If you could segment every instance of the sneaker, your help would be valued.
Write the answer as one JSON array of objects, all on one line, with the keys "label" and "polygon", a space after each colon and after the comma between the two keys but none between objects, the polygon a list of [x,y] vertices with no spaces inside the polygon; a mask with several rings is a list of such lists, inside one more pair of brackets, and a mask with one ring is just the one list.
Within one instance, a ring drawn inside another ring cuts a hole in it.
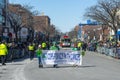
[{"label": "sneaker", "polygon": [[39,68],[43,68],[43,65],[39,65]]},{"label": "sneaker", "polygon": [[56,64],[53,65],[54,68],[58,68],[58,65]]}]

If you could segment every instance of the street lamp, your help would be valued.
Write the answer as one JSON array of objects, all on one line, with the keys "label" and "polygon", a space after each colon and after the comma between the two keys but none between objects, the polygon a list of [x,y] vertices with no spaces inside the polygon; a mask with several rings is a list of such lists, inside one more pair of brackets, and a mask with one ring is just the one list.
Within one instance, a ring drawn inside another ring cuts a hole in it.
[{"label": "street lamp", "polygon": [[88,42],[90,39],[90,34],[89,36],[90,32],[89,30],[87,36],[88,34]]},{"label": "street lamp", "polygon": [[96,39],[95,35],[95,31],[97,30],[93,29],[94,33],[94,39],[93,37],[94,41]]}]

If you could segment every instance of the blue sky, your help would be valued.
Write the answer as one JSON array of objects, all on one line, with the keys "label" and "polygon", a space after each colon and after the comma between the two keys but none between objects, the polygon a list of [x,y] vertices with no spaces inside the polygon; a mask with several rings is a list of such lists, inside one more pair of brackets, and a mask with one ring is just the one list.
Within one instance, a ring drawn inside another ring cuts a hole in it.
[{"label": "blue sky", "polygon": [[86,8],[87,8],[91,6],[96,4],[97,0],[9,0],[10,3],[29,4],[27,5],[34,6],[35,10],[38,10],[41,14],[43,11],[45,15],[49,16],[51,20],[51,24],[54,24],[59,30],[63,32],[67,32],[71,30],[77,25],[80,23],[86,22],[86,21],[83,16],[85,12]]}]

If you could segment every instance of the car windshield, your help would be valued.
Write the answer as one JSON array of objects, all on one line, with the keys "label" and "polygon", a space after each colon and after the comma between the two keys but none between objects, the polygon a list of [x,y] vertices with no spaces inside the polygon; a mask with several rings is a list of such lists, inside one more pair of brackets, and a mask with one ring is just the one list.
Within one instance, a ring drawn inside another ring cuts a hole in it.
[{"label": "car windshield", "polygon": [[70,39],[62,39],[62,42],[70,42]]}]

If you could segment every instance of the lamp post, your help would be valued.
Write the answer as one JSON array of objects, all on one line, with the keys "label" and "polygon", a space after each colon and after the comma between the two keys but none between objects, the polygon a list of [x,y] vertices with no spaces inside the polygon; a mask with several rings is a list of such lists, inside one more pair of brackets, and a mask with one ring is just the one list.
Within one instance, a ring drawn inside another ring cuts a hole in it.
[{"label": "lamp post", "polygon": [[89,30],[87,36],[88,34],[88,43],[90,39],[90,34],[89,36],[90,32]]},{"label": "lamp post", "polygon": [[95,33],[95,31],[97,30],[93,29],[94,33],[94,38],[92,39],[96,40]]}]

